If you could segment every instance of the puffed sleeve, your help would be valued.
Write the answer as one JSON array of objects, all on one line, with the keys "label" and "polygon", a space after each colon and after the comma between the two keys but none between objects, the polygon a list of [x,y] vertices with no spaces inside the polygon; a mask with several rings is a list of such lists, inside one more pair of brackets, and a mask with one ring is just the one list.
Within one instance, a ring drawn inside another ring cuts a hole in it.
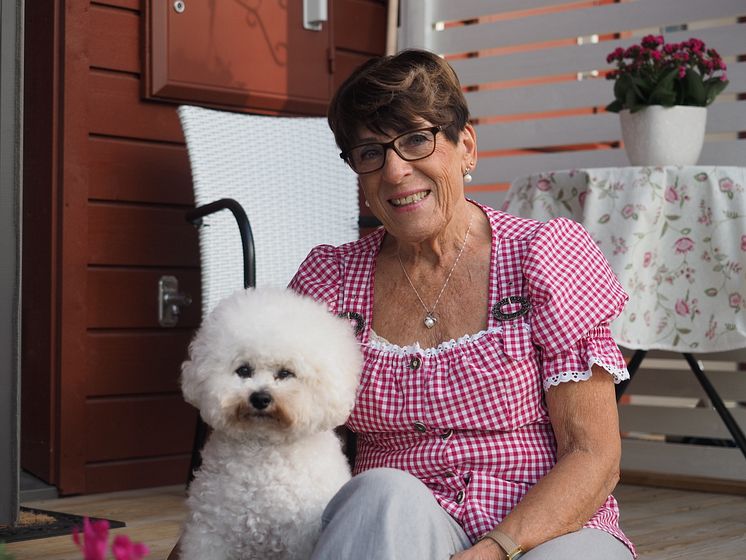
[{"label": "puffed sleeve", "polygon": [[586,379],[590,377],[592,364],[598,364],[611,374],[617,383],[628,377],[625,362],[608,328],[609,323],[621,313],[628,298],[603,255],[591,237],[580,224],[564,218],[557,218],[541,226],[529,244],[523,266],[532,310],[531,327],[533,343],[541,348],[543,367],[543,383],[545,389],[564,381]]},{"label": "puffed sleeve", "polygon": [[319,245],[312,250],[301,265],[288,286],[292,290],[302,295],[308,296],[327,305],[330,312],[336,314],[342,278],[341,273],[340,260],[334,247],[330,245]]}]

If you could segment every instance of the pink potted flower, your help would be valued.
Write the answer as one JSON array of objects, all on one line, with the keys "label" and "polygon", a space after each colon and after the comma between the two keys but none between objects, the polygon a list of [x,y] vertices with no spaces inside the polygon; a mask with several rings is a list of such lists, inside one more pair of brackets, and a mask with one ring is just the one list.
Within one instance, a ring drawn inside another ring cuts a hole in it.
[{"label": "pink potted flower", "polygon": [[606,78],[614,81],[614,100],[605,109],[619,113],[625,149],[632,165],[692,165],[697,162],[702,147],[707,108],[728,84],[725,63],[717,51],[695,38],[679,43],[665,43],[663,36],[647,35],[641,42],[626,49],[618,48],[607,55],[607,62],[615,64],[615,68],[606,74]]},{"label": "pink potted flower", "polygon": [[[109,522],[105,520],[91,521],[88,517],[84,518],[82,535],[77,527],[73,529],[73,540],[81,551],[85,560],[106,560],[109,532]],[[114,539],[110,550],[115,560],[142,560],[149,552],[148,547],[141,543],[133,543],[126,535],[117,535]]]}]

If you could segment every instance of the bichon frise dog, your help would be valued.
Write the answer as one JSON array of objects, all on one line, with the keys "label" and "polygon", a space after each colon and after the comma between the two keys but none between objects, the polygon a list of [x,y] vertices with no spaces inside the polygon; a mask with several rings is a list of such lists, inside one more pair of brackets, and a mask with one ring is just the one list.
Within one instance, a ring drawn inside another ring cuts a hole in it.
[{"label": "bichon frise dog", "polygon": [[212,432],[202,453],[202,465],[190,487],[187,503],[190,510],[180,543],[182,560],[301,560],[309,557],[321,528],[321,513],[335,492],[350,478],[349,468],[333,429],[345,422],[353,406],[362,363],[360,350],[349,322],[331,315],[322,304],[284,289],[249,290],[237,292],[219,303],[207,317],[189,347],[189,360],[182,365],[181,385],[186,400],[198,408]]}]

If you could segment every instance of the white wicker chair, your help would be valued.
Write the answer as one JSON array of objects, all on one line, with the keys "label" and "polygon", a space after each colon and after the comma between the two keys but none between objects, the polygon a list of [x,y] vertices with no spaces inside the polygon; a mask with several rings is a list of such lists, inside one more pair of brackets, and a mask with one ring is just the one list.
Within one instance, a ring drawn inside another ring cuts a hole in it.
[{"label": "white wicker chair", "polygon": [[[223,112],[190,106],[181,106],[178,111],[187,144],[193,180],[196,209],[189,213],[191,218],[204,215],[199,220],[202,286],[202,311],[204,317],[219,300],[241,287],[254,285],[254,267],[256,286],[286,286],[312,247],[323,243],[338,245],[358,237],[358,200],[356,176],[338,155],[338,150],[325,119],[313,117],[273,117]],[[205,425],[200,422],[195,436],[189,480],[199,464],[199,453],[206,435]],[[237,220],[244,210],[251,226],[237,227]],[[236,218],[227,212],[212,213],[216,208],[229,208]]]},{"label": "white wicker chair", "polygon": [[[243,207],[250,222],[254,240],[257,286],[285,286],[312,247],[322,243],[336,245],[356,239],[358,235],[358,208],[357,177],[341,159],[325,118],[315,117],[273,117],[224,112],[190,106],[181,106],[178,111],[187,144],[193,179],[196,207],[202,206],[220,199],[233,199]],[[243,286],[243,262],[239,232],[234,219],[229,213],[222,212],[205,219],[200,234],[203,317],[219,300]]]}]

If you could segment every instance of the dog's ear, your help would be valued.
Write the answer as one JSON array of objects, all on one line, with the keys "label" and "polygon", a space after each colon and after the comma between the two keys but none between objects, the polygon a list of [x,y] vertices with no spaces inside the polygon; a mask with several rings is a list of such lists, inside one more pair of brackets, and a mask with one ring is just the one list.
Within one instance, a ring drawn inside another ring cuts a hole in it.
[{"label": "dog's ear", "polygon": [[185,401],[199,409],[199,398],[204,380],[200,378],[197,368],[197,364],[192,360],[187,360],[182,363],[180,381],[181,388]]}]

